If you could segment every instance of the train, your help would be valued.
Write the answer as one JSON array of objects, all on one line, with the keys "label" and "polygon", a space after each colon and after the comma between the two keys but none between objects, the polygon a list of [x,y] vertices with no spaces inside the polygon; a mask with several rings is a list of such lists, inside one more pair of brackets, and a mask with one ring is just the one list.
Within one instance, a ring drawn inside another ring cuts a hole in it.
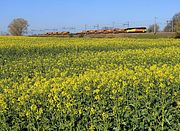
[{"label": "train", "polygon": [[134,28],[129,28],[121,29],[117,28],[113,29],[106,29],[102,30],[104,29],[94,30],[87,30],[75,33],[65,32],[48,32],[45,34],[43,35],[48,36],[68,36],[72,34],[73,35],[84,35],[99,34],[112,34],[127,33],[145,33],[147,32],[147,28],[145,27],[132,27]]},{"label": "train", "polygon": [[118,28],[114,29],[100,30],[89,30],[80,32],[77,34],[111,34],[126,33],[146,33],[147,32],[147,28],[145,27],[133,27],[135,28],[131,28],[119,29]]},{"label": "train", "polygon": [[147,28],[145,27],[137,27],[133,28],[127,28],[126,31],[128,33],[146,33],[147,32]]},{"label": "train", "polygon": [[44,35],[50,35],[48,36],[55,35],[63,35],[61,36],[69,35],[71,33],[69,32],[48,32]]}]

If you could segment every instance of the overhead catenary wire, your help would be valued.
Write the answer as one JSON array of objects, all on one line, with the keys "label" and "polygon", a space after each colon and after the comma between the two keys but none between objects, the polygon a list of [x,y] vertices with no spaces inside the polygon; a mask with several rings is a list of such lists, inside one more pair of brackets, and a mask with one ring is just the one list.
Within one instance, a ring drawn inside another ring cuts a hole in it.
[{"label": "overhead catenary wire", "polygon": [[[78,32],[90,30],[108,29],[122,28],[137,27],[147,27],[147,29],[150,25],[154,25],[156,24],[160,26],[160,30],[164,30],[162,29],[168,24],[167,20],[168,20],[170,24],[170,21],[173,21],[169,19],[171,18],[164,18],[158,17],[158,20],[157,17],[154,17],[154,22],[153,19],[152,19],[137,21],[130,20],[129,22],[128,20],[126,21],[124,20],[114,21],[107,23],[103,23],[91,24],[87,23],[79,25],[74,25],[58,27],[55,26],[53,26],[57,28],[39,28],[30,28],[29,31],[30,34],[36,34],[50,32],[62,31],[66,31],[73,32],[73,33]],[[171,22],[171,30],[173,33],[174,29],[174,22]],[[156,34],[157,30],[156,26],[154,26],[154,34]]]}]

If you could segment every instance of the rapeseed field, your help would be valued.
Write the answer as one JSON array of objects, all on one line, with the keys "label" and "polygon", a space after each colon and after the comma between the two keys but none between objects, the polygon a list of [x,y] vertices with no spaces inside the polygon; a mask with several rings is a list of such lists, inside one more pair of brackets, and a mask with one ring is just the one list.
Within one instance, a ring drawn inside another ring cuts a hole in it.
[{"label": "rapeseed field", "polygon": [[102,38],[98,39],[82,38],[47,38],[25,37],[0,37],[0,130],[33,130],[37,131],[50,130],[75,130],[79,131],[86,130],[112,130],[116,131],[129,130],[173,130],[180,130],[180,49],[180,40],[176,39],[144,39],[122,38]]}]

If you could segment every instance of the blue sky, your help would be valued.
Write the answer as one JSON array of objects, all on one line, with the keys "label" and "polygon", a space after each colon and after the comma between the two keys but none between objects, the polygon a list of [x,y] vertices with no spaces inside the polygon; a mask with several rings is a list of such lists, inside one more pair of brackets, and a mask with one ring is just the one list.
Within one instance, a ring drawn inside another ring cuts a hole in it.
[{"label": "blue sky", "polygon": [[89,28],[97,24],[101,26],[111,26],[113,25],[121,27],[129,21],[130,26],[147,26],[154,22],[154,17],[157,16],[157,21],[161,26],[165,26],[166,20],[169,20],[175,13],[180,12],[180,0],[1,0],[0,5],[0,31],[6,31],[8,25],[14,18],[18,18],[20,17],[25,19],[29,21],[29,29],[55,29],[53,28],[59,29],[64,27],[68,27],[83,28],[85,24],[89,25]]}]

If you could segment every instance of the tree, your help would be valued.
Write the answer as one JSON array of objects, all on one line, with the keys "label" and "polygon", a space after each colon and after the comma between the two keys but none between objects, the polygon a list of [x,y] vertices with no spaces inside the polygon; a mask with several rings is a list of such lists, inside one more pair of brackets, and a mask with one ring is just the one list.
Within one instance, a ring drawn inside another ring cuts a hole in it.
[{"label": "tree", "polygon": [[[158,24],[153,24],[149,26],[148,31],[148,32],[158,32],[160,28]],[[155,31],[154,30],[155,28]]]},{"label": "tree", "polygon": [[171,19],[171,21],[167,21],[167,24],[163,30],[165,32],[173,32],[174,31],[173,27],[172,23],[173,25],[172,21]]},{"label": "tree", "polygon": [[168,22],[164,29],[165,32],[177,32],[178,29],[180,25],[179,23],[180,19],[180,12],[178,13],[177,13],[171,18],[173,19],[169,21],[171,22]]},{"label": "tree", "polygon": [[177,32],[176,33],[180,34],[180,13],[179,13],[175,15],[174,18],[174,28],[176,29],[173,29]]},{"label": "tree", "polygon": [[180,19],[179,19],[176,24],[176,31],[179,35],[180,33]]},{"label": "tree", "polygon": [[28,21],[21,18],[16,18],[18,19],[14,19],[9,25],[8,28],[11,35],[17,36],[21,36],[25,33],[27,32],[28,25]]},{"label": "tree", "polygon": [[175,25],[176,31],[176,38],[180,38],[180,18],[176,23],[176,27]]}]

